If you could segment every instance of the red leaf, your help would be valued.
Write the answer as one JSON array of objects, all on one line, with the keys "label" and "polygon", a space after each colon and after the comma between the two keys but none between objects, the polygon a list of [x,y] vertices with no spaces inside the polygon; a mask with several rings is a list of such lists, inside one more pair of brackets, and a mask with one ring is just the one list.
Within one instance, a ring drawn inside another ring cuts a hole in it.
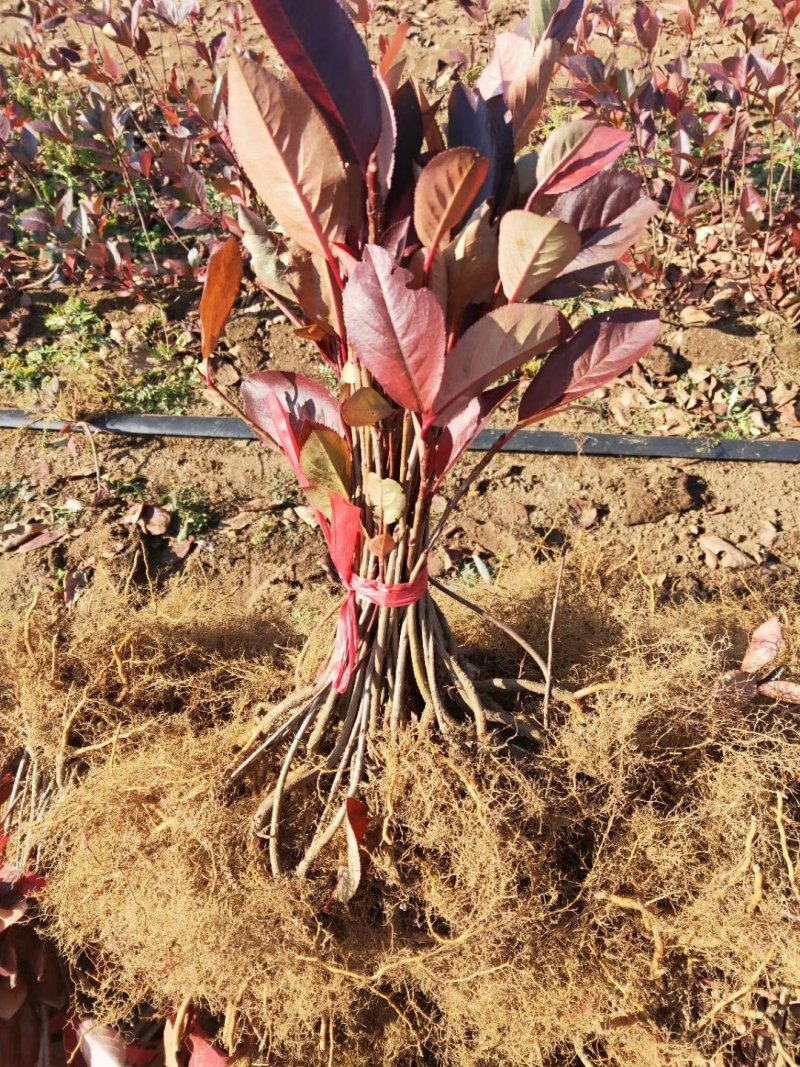
[{"label": "red leaf", "polygon": [[327,903],[326,908],[334,900],[338,900],[342,903],[348,903],[354,896],[360,883],[362,874],[362,866],[360,845],[366,834],[369,820],[367,808],[363,801],[355,797],[347,797],[345,803],[345,829],[347,840],[347,868],[341,872],[337,885]]},{"label": "red leaf", "polygon": [[330,524],[324,523],[323,528],[331,558],[338,573],[344,583],[348,583],[352,575],[354,562],[361,530],[360,509],[337,494],[331,494],[331,509],[332,515]]},{"label": "red leaf", "polygon": [[757,628],[753,633],[741,665],[741,669],[750,674],[758,673],[769,664],[778,656],[782,642],[782,633],[780,623],[777,617],[773,616]]},{"label": "red leaf", "polygon": [[269,371],[253,373],[243,380],[240,390],[244,412],[249,420],[267,434],[274,442],[279,442],[278,429],[266,403],[268,397],[275,397],[287,413],[295,435],[300,438],[305,424],[310,423],[328,428],[344,437],[345,431],[337,402],[323,386],[301,374],[290,372]]},{"label": "red leaf", "polygon": [[485,392],[474,399],[447,423],[442,432],[438,441],[434,457],[433,467],[438,483],[455,464],[463,453],[486,425],[496,409],[519,385],[518,381],[510,381]]},{"label": "red leaf", "polygon": [[378,90],[366,50],[356,29],[337,3],[326,0],[253,0],[253,5],[277,51],[330,126],[339,144],[365,171],[380,136],[381,118]]},{"label": "red leaf", "polygon": [[242,276],[242,264],[239,244],[236,238],[230,237],[210,258],[199,308],[202,338],[202,354],[204,359],[208,359],[217,346],[234,303],[239,292]]},{"label": "red leaf", "polygon": [[565,321],[558,309],[543,305],[512,304],[497,309],[489,313],[467,330],[448,356],[439,394],[436,399],[434,418],[441,423],[448,422],[495,380],[519,368],[526,362],[553,347],[565,331]]},{"label": "red leaf", "polygon": [[658,312],[623,309],[599,315],[585,324],[564,344],[552,352],[526,392],[520,406],[519,426],[547,417],[623,373],[653,346],[661,332]]},{"label": "red leaf", "polygon": [[347,819],[352,829],[357,844],[360,845],[363,841],[366,835],[369,823],[369,818],[367,806],[363,801],[355,797],[348,797],[346,800],[346,809]]},{"label": "red leaf", "polygon": [[580,185],[608,167],[622,154],[630,141],[631,135],[626,131],[600,125],[588,120],[577,120],[557,128],[547,139],[537,162],[537,185],[533,198],[564,193]]},{"label": "red leaf", "polygon": [[198,1024],[195,1024],[188,1037],[190,1052],[188,1067],[229,1067],[232,1061],[231,1057],[214,1046]]},{"label": "red leaf", "polygon": [[432,410],[443,374],[446,339],[442,308],[433,293],[426,289],[415,290],[409,289],[410,272],[398,266],[386,250],[378,246],[366,246],[362,263],[356,267],[344,292],[343,305],[349,342],[358,358],[393,400],[407,410],[429,414]]}]

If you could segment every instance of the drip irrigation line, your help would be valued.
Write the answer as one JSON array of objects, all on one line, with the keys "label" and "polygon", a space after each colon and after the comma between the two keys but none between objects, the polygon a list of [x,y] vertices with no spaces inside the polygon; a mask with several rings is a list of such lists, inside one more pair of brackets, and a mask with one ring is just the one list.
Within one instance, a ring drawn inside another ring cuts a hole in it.
[{"label": "drip irrigation line", "polygon": [[[710,461],[800,463],[800,441],[671,437],[594,433],[571,434],[557,431],[520,431],[502,451],[514,454],[549,454],[615,457],[688,459]],[[254,434],[244,422],[231,416],[180,416],[108,414],[86,420],[86,424],[100,432],[131,436],[193,438],[224,440],[257,440]],[[60,431],[68,424],[64,421],[40,420],[27,413],[13,409],[0,409],[0,429],[28,429]],[[481,433],[471,446],[472,451],[487,451],[502,434],[502,430],[488,430]]]}]

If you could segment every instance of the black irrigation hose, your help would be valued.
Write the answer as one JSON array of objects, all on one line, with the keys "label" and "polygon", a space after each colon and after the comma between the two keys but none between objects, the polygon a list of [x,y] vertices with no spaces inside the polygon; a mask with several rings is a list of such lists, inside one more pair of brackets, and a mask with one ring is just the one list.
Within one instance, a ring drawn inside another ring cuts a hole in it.
[{"label": "black irrigation hose", "polygon": [[[571,434],[554,431],[520,431],[503,450],[511,453],[585,455],[620,457],[664,458],[726,461],[800,463],[800,441],[669,437],[587,433]],[[87,419],[89,425],[101,432],[132,436],[200,438],[226,440],[252,440],[256,437],[245,423],[234,417],[215,417],[112,414]],[[60,430],[66,424],[62,421],[37,420],[27,413],[12,409],[0,409],[0,429],[23,429]],[[472,451],[487,451],[501,434],[501,430],[489,430],[480,434],[471,447]]]}]

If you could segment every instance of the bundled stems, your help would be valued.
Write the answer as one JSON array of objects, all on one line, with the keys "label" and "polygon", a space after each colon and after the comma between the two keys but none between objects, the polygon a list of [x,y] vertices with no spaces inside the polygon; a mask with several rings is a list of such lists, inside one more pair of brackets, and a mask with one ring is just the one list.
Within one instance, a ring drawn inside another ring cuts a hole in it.
[{"label": "bundled stems", "polygon": [[[272,768],[269,787],[254,816],[253,831],[268,842],[269,866],[275,878],[291,871],[303,877],[346,820],[347,799],[357,797],[371,764],[376,741],[410,727],[427,734],[438,733],[446,742],[466,745],[499,743],[503,738],[530,745],[542,743],[546,733],[529,712],[502,707],[497,700],[554,699],[576,707],[572,695],[551,686],[547,662],[527,641],[506,624],[433,579],[431,586],[477,613],[512,639],[533,663],[544,680],[479,678],[475,667],[466,658],[443,611],[428,590],[417,602],[400,608],[359,602],[357,662],[344,693],[336,691],[332,662],[316,682],[288,696],[262,719],[226,778],[228,787],[235,787],[266,759]],[[429,546],[441,531],[442,523],[429,535],[430,503],[432,495],[431,451],[416,417],[408,413],[381,435],[352,431],[353,465],[360,475],[354,501],[362,508],[362,526],[371,537],[386,531],[383,519],[363,498],[367,474],[398,474],[407,505],[395,526],[395,545],[384,560],[367,547],[361,556],[360,577],[367,580],[379,577],[389,585],[413,581],[423,572]],[[295,799],[315,808],[310,839],[301,843],[283,832],[288,808]],[[486,463],[482,460],[451,503],[455,504]]]}]

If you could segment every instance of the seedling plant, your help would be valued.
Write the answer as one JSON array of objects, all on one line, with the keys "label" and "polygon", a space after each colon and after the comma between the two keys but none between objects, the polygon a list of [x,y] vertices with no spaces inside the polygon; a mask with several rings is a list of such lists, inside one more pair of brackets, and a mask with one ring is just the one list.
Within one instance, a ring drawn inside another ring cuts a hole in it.
[{"label": "seedling plant", "polygon": [[[418,82],[405,75],[400,52],[405,28],[382,42],[375,67],[354,24],[336,0],[312,0],[301,7],[282,0],[256,0],[255,8],[289,73],[279,77],[259,52],[241,51],[227,67],[230,143],[243,172],[276,223],[267,227],[255,202],[240,213],[241,238],[255,276],[338,380],[338,396],[302,374],[267,370],[246,377],[236,406],[264,443],[285,456],[316,518],[345,594],[329,659],[318,680],[287,697],[259,723],[227,783],[233,788],[266,759],[275,771],[254,819],[254,830],[267,839],[271,872],[305,874],[343,824],[355,842],[364,818],[358,797],[376,740],[407,729],[486,744],[504,733],[531,741],[541,726],[501,705],[502,693],[530,691],[548,701],[571,698],[553,687],[544,657],[516,634],[537,677],[481,679],[465,655],[431,589],[447,591],[428,575],[427,560],[457,502],[495,454],[518,430],[547,418],[623,372],[651,347],[660,332],[657,312],[626,307],[599,314],[574,329],[552,301],[574,296],[608,276],[658,210],[638,176],[614,166],[630,144],[629,133],[590,119],[568,122],[550,133],[537,156],[516,157],[538,127],[551,78],[584,12],[582,0],[533,4],[527,28],[497,37],[494,54],[473,90],[458,80],[450,93],[441,127]],[[201,308],[204,350],[211,382],[211,357],[239,288],[243,268],[239,242],[232,237],[211,256]],[[513,412],[513,423],[490,453],[465,474],[439,519],[432,519],[431,501],[470,444],[500,405]],[[313,810],[306,841],[284,832],[286,809]],[[348,874],[337,893],[345,900],[358,884],[357,848],[351,848]],[[522,367],[539,367],[518,401]]]}]

